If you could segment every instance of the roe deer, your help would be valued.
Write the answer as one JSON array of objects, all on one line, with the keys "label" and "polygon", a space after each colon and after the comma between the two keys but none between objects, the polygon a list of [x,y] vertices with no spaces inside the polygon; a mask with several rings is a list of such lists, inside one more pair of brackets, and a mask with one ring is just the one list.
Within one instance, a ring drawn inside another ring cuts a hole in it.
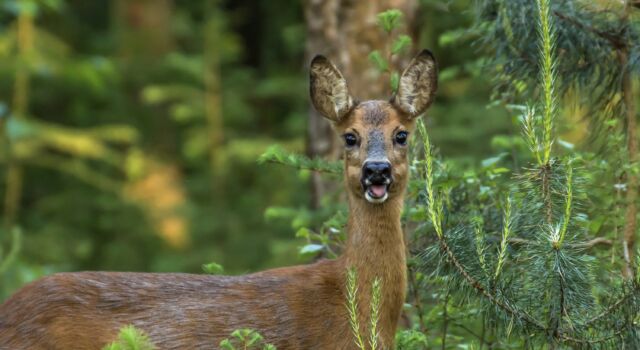
[{"label": "roe deer", "polygon": [[357,103],[350,95],[345,79],[335,66],[323,56],[314,57],[310,69],[310,91],[313,104],[318,111],[332,122],[336,131],[344,140],[344,178],[350,211],[347,227],[348,237],[344,253],[336,260],[324,260],[308,265],[280,268],[237,277],[168,273],[121,273],[97,272],[60,273],[45,277],[24,287],[0,306],[0,349],[99,349],[115,339],[120,328],[130,323],[145,332],[159,349],[213,349],[236,328],[253,328],[280,350],[297,349],[357,349],[351,332],[346,305],[346,272],[349,267],[355,268],[358,278],[358,297],[360,323],[366,332],[372,281],[378,276],[383,281],[379,324],[381,349],[391,348],[405,296],[406,284],[406,265],[405,248],[400,219],[408,176],[407,137],[414,127],[415,119],[432,103],[437,85],[437,66],[432,54],[425,50],[415,57],[401,76],[397,93],[390,101],[374,100]]}]

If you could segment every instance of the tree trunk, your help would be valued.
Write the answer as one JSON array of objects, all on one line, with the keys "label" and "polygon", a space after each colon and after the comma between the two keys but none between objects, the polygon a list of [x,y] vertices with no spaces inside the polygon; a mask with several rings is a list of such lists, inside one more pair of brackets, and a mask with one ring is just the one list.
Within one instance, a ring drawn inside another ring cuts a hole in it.
[{"label": "tree trunk", "polygon": [[[626,176],[627,180],[626,197],[625,223],[623,231],[623,252],[626,263],[626,267],[624,275],[629,278],[633,276],[635,269],[631,267],[635,265],[635,247],[637,224],[637,215],[638,177],[634,169],[637,165],[638,157],[636,110],[633,82],[631,73],[628,68],[629,52],[629,46],[633,44],[627,41],[624,46],[618,50],[618,55],[622,72],[622,96],[625,108],[625,115],[628,159],[632,169],[627,172]],[[626,25],[628,25],[631,8],[631,1],[626,1],[625,11],[621,20]]]},{"label": "tree trunk", "polygon": [[[368,59],[369,53],[376,49],[387,56],[389,42],[386,34],[378,28],[376,15],[380,12],[393,8],[401,10],[404,15],[403,19],[404,25],[400,30],[406,33],[406,28],[412,28],[417,6],[417,0],[382,0],[366,1],[344,0],[305,0],[304,7],[307,29],[306,63],[310,62],[311,58],[317,54],[323,54],[337,64],[347,80],[352,94],[359,100],[374,99],[390,99],[388,76],[380,76]],[[341,144],[332,131],[330,124],[311,107],[309,113],[307,148],[307,154],[312,157],[324,157],[335,160],[338,156]],[[322,179],[317,173],[312,176],[312,207],[318,207],[323,196],[334,188],[336,184]],[[394,62],[397,69],[399,62]]]},{"label": "tree trunk", "polygon": [[118,0],[115,5],[114,24],[120,58],[135,60],[140,59],[152,59],[169,52],[173,47],[173,38],[170,24],[173,7],[171,0]]},{"label": "tree trunk", "polygon": [[[623,231],[624,239],[623,245],[625,260],[627,264],[625,275],[629,277],[633,276],[633,270],[631,267],[635,262],[635,245],[637,225],[637,213],[638,181],[637,176],[632,169],[626,173],[627,181],[626,198],[625,223]],[[621,65],[625,68],[622,79],[622,89],[625,108],[625,112],[628,160],[632,167],[637,166],[638,154],[636,113],[635,98],[633,94],[633,83],[631,74],[626,67],[628,60],[628,50],[624,49],[620,54]]]},{"label": "tree trunk", "polygon": [[[148,84],[165,55],[171,52],[174,47],[174,40],[171,23],[173,8],[173,0],[116,0],[113,5],[112,20],[113,29],[117,44],[118,58],[122,67],[130,98],[135,101],[139,99],[140,91]],[[176,151],[175,128],[169,117],[166,106],[148,107],[144,109],[139,109],[133,112],[138,114],[148,131],[154,152],[169,157],[173,157]],[[148,114],[149,108],[153,109],[154,113]]]},{"label": "tree trunk", "polygon": [[220,65],[220,51],[219,49],[221,40],[222,22],[218,1],[208,1],[205,9],[206,21],[204,37],[204,83],[205,113],[207,122],[208,136],[210,144],[209,149],[209,157],[211,176],[212,192],[216,198],[222,198],[224,189],[223,162],[221,149],[224,137],[224,124],[222,108],[222,94],[220,78],[221,74]]}]

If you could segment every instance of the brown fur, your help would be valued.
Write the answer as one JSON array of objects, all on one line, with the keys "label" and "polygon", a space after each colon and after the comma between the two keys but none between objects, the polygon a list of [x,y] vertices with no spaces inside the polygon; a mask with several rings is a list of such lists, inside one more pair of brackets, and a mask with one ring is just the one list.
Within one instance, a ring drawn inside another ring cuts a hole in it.
[{"label": "brown fur", "polygon": [[[322,105],[331,102],[314,100],[314,104],[326,107],[336,122],[335,128],[338,133],[353,132],[360,136],[359,147],[345,148],[345,181],[350,211],[347,227],[348,239],[343,255],[334,260],[325,260],[309,265],[282,268],[236,277],[183,274],[121,273],[97,272],[61,273],[43,278],[24,287],[0,306],[0,349],[99,349],[115,339],[120,328],[131,324],[144,331],[159,349],[213,349],[233,331],[240,328],[251,328],[257,330],[280,350],[303,349],[357,349],[350,329],[346,307],[346,270],[354,266],[358,275],[358,311],[363,333],[367,332],[372,281],[377,277],[382,279],[382,300],[379,325],[382,349],[391,348],[406,291],[406,262],[404,241],[400,221],[408,171],[406,146],[394,144],[393,137],[400,129],[409,132],[414,128],[412,117],[394,104],[383,101],[363,102],[343,113],[341,106]],[[392,166],[393,182],[389,190],[389,198],[383,203],[370,203],[365,200],[360,179],[369,136],[373,130]],[[325,72],[331,77],[316,77],[328,81],[342,78],[338,71],[330,69]],[[331,62],[319,60],[324,65]]]}]

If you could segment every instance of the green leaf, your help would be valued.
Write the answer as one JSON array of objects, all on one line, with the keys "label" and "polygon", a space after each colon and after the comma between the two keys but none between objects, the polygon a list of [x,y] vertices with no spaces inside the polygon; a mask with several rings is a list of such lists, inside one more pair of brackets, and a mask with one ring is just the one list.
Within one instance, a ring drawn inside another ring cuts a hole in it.
[{"label": "green leaf", "polygon": [[215,275],[224,273],[224,269],[223,266],[217,263],[213,262],[210,263],[202,265],[202,268],[205,273]]},{"label": "green leaf", "polygon": [[407,35],[402,34],[396,38],[392,45],[391,51],[393,55],[397,54],[410,47],[412,43],[412,39]]},{"label": "green leaf", "polygon": [[325,247],[319,244],[309,244],[307,245],[306,245],[300,249],[300,254],[314,254],[319,252],[323,250],[324,248]]},{"label": "green leaf", "polygon": [[264,216],[266,220],[285,219],[290,219],[296,216],[299,213],[295,209],[283,207],[268,207],[265,211]]},{"label": "green leaf", "polygon": [[309,239],[310,236],[312,232],[307,228],[305,227],[300,227],[302,228],[298,229],[295,235],[296,238],[302,238]]},{"label": "green leaf", "polygon": [[439,80],[442,81],[448,81],[453,79],[458,76],[459,73],[460,75],[461,70],[460,66],[452,66],[444,69],[439,73]]},{"label": "green leaf", "polygon": [[219,345],[222,349],[227,350],[236,350],[236,348],[232,345],[230,340],[229,339],[225,339],[221,341]]},{"label": "green leaf", "polygon": [[490,167],[496,164],[506,156],[509,154],[505,152],[504,152],[500,154],[499,155],[482,160],[481,164],[483,168],[484,167]]},{"label": "green leaf", "polygon": [[397,9],[392,9],[382,12],[377,15],[378,24],[385,32],[389,33],[399,26],[401,22],[402,16],[403,15],[401,11]]},{"label": "green leaf", "polygon": [[386,72],[388,69],[388,62],[383,58],[381,54],[378,50],[374,50],[369,54],[368,58],[375,66],[380,72]]},{"label": "green leaf", "polygon": [[447,46],[452,45],[460,41],[465,39],[468,35],[468,30],[465,28],[461,29],[457,29],[449,31],[443,32],[438,39],[439,45],[443,47]]},{"label": "green leaf", "polygon": [[575,147],[576,146],[572,143],[565,141],[561,139],[558,139],[558,144],[567,149],[568,150],[573,150]]},{"label": "green leaf", "polygon": [[249,346],[255,345],[263,340],[263,338],[260,334],[256,332],[252,332],[249,336],[251,337],[247,343]]},{"label": "green leaf", "polygon": [[298,169],[304,169],[331,174],[340,174],[342,171],[342,163],[338,161],[329,161],[319,158],[315,158],[311,159],[302,155],[287,152],[280,145],[275,145],[268,148],[258,159],[258,163],[263,164],[269,162],[277,163],[297,168]]},{"label": "green leaf", "polygon": [[404,330],[397,333],[395,339],[396,345],[396,349],[399,350],[427,349],[429,344],[428,343],[428,339],[426,335],[416,330]]},{"label": "green leaf", "polygon": [[147,335],[133,326],[129,325],[121,328],[120,332],[116,341],[102,348],[104,350],[154,350],[155,346],[152,344]]}]

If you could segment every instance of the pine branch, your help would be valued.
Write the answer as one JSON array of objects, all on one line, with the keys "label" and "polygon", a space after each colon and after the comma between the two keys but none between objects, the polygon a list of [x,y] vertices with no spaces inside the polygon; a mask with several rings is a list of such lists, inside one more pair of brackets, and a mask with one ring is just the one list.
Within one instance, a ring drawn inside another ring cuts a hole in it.
[{"label": "pine branch", "polygon": [[541,331],[546,331],[546,327],[540,322],[524,311],[519,310],[512,306],[507,302],[502,302],[497,297],[492,294],[476,279],[468,272],[457,258],[449,246],[444,236],[439,238],[440,246],[450,261],[463,278],[466,280],[469,285],[475,289],[489,301],[512,316],[524,321]]},{"label": "pine branch", "polygon": [[554,16],[578,28],[589,32],[595,34],[601,38],[606,40],[613,48],[618,49],[624,47],[626,44],[621,39],[619,35],[614,35],[597,29],[593,27],[581,22],[574,18],[561,13],[558,11],[553,11]]},{"label": "pine branch", "polygon": [[[481,295],[487,299],[490,303],[498,307],[513,317],[523,321],[545,334],[549,334],[550,329],[546,327],[539,321],[524,311],[520,310],[511,303],[507,301],[502,301],[496,296],[491,293],[476,279],[469,273],[455,255],[449,246],[444,236],[439,239],[441,248],[457,271],[467,282],[471,286]],[[555,339],[565,343],[584,345],[592,345],[606,342],[622,335],[626,327],[623,327],[612,334],[604,337],[593,339],[579,339],[565,334],[562,329],[558,327],[551,335]],[[623,304],[622,300],[615,304],[616,308]],[[629,297],[634,293],[629,293],[625,298]],[[599,316],[604,318],[604,315]]]},{"label": "pine branch", "polygon": [[380,334],[378,327],[379,320],[380,316],[381,296],[382,290],[382,282],[380,278],[376,277],[373,282],[372,287],[372,296],[370,304],[370,326],[369,343],[371,347],[371,350],[378,350],[378,341]]},{"label": "pine branch", "polygon": [[591,318],[582,324],[584,326],[590,326],[601,320],[614,312],[622,306],[632,297],[637,297],[640,290],[640,285],[634,282],[634,287],[617,300],[616,302],[610,305],[605,309],[597,315]]},{"label": "pine branch", "polygon": [[309,158],[305,156],[285,151],[282,147],[276,145],[271,147],[270,147],[259,157],[258,162],[262,164],[265,163],[272,163],[281,164],[299,169],[310,170],[335,175],[342,174],[342,164],[339,162],[333,162],[318,158]]},{"label": "pine branch", "polygon": [[366,350],[366,346],[364,345],[364,341],[361,334],[361,329],[358,314],[358,306],[357,295],[358,291],[357,282],[357,271],[352,267],[347,270],[347,302],[346,306],[348,311],[351,330],[353,334],[355,343],[360,350]]},{"label": "pine branch", "polygon": [[540,74],[541,84],[543,88],[543,138],[544,145],[543,161],[545,165],[549,163],[551,152],[551,148],[554,142],[553,138],[553,123],[556,116],[556,107],[555,84],[556,74],[554,49],[555,47],[555,32],[552,26],[550,12],[550,0],[538,0],[538,9],[539,13],[538,30],[540,38],[539,42],[541,55],[540,62]]},{"label": "pine branch", "polygon": [[[588,241],[566,245],[567,247],[575,249],[589,249],[599,245],[611,246],[613,244],[612,240],[602,237],[598,237]],[[521,245],[534,244],[534,242],[530,240],[516,237],[512,237],[514,238],[509,238],[508,242],[511,244]]]}]

